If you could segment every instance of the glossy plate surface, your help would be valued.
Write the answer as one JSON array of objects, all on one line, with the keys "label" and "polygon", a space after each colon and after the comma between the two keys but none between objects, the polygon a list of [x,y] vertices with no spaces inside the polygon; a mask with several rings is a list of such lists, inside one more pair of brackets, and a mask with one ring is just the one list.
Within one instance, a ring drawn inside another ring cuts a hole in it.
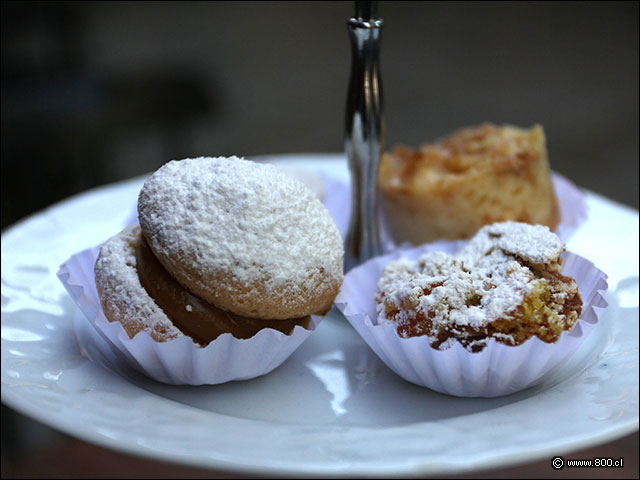
[{"label": "glossy plate surface", "polygon": [[[335,309],[316,331],[282,366],[266,376],[253,380],[206,387],[175,387],[154,382],[107,356],[79,347],[76,334],[86,346],[95,332],[79,314],[55,275],[60,264],[76,252],[99,243],[119,231],[129,219],[143,179],[139,178],[86,192],[27,218],[2,234],[2,401],[16,410],[81,439],[132,454],[208,468],[252,473],[393,476],[459,472],[543,459],[581,449],[625,435],[638,428],[638,212],[585,191],[589,218],[569,242],[567,248],[591,260],[609,275],[608,308],[591,336],[561,370],[544,384],[511,396],[493,399],[467,399],[445,396],[406,382],[386,368]],[[348,175],[343,157],[337,154],[268,156],[269,160],[345,181]]]}]

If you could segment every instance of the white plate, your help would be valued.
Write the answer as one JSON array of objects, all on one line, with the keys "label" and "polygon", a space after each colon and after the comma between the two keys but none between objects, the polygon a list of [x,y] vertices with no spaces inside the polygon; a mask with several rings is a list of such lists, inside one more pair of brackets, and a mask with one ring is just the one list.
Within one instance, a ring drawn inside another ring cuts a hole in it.
[{"label": "white plate", "polygon": [[[89,191],[58,204],[15,225],[2,235],[2,402],[46,424],[87,441],[133,454],[196,466],[242,472],[301,475],[418,475],[469,471],[553,457],[615,439],[638,429],[638,212],[586,191],[589,219],[571,239],[567,248],[591,260],[609,275],[608,308],[591,336],[557,375],[541,385],[508,397],[493,399],[464,399],[445,396],[403,381],[382,364],[339,313],[334,312],[286,363],[269,375],[249,381],[202,387],[172,387],[151,381],[107,356],[88,361],[93,352],[80,350],[75,336],[94,335],[55,276],[58,266],[73,253],[96,244],[120,230],[129,217],[143,179],[139,178]],[[341,154],[305,155],[300,154],[269,158],[345,179],[348,173]]]}]

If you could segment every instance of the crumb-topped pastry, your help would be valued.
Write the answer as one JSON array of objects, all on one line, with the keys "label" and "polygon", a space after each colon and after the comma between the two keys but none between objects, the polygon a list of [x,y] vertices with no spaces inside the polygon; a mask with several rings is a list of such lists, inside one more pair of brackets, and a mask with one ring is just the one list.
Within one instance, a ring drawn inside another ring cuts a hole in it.
[{"label": "crumb-topped pastry", "polygon": [[556,343],[563,331],[570,331],[579,319],[582,309],[582,303],[575,280],[561,274],[561,255],[565,245],[547,227],[514,222],[502,222],[483,227],[462,250],[453,255],[437,252],[425,253],[417,262],[401,259],[391,262],[385,269],[379,281],[376,296],[378,323],[393,322],[400,337],[428,336],[431,347],[444,350],[456,340],[473,353],[482,350],[490,338],[507,345],[519,345],[535,335],[546,343]]},{"label": "crumb-topped pastry", "polygon": [[385,224],[396,243],[409,242],[419,244],[439,239],[457,239],[470,237],[484,225],[507,220],[535,224],[543,224],[553,229],[559,224],[559,209],[551,178],[543,129],[539,125],[527,130],[509,126],[499,127],[488,123],[478,127],[463,129],[439,141],[424,145],[417,149],[398,147],[383,156],[380,163],[378,182]]}]

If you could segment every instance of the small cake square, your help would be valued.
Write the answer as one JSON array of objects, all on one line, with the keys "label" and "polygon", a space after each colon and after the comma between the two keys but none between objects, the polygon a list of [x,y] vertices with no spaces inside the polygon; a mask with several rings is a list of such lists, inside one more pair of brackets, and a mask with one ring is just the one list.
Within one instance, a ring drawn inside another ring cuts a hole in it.
[{"label": "small cake square", "polygon": [[530,129],[484,124],[477,127],[462,129],[443,139],[417,148],[398,147],[382,156],[379,169],[378,184],[385,228],[396,244],[408,242],[416,245],[440,239],[467,239],[485,225],[503,221],[512,221],[545,225],[555,230],[560,221],[560,211],[552,180],[543,128],[537,125]]}]

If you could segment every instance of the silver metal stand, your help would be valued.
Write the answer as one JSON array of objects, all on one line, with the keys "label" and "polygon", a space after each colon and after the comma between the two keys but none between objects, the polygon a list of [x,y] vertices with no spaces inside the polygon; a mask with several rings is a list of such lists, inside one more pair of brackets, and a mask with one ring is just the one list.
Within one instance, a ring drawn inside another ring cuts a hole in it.
[{"label": "silver metal stand", "polygon": [[378,224],[376,193],[379,158],[383,148],[384,126],[382,115],[382,92],[379,67],[379,50],[380,32],[383,20],[376,18],[377,2],[358,2],[356,2],[356,17],[349,20],[348,26],[352,49],[352,68],[347,102],[346,117],[345,148],[351,175],[352,197],[350,224],[345,247],[345,270],[347,271],[370,258],[382,253]]}]

